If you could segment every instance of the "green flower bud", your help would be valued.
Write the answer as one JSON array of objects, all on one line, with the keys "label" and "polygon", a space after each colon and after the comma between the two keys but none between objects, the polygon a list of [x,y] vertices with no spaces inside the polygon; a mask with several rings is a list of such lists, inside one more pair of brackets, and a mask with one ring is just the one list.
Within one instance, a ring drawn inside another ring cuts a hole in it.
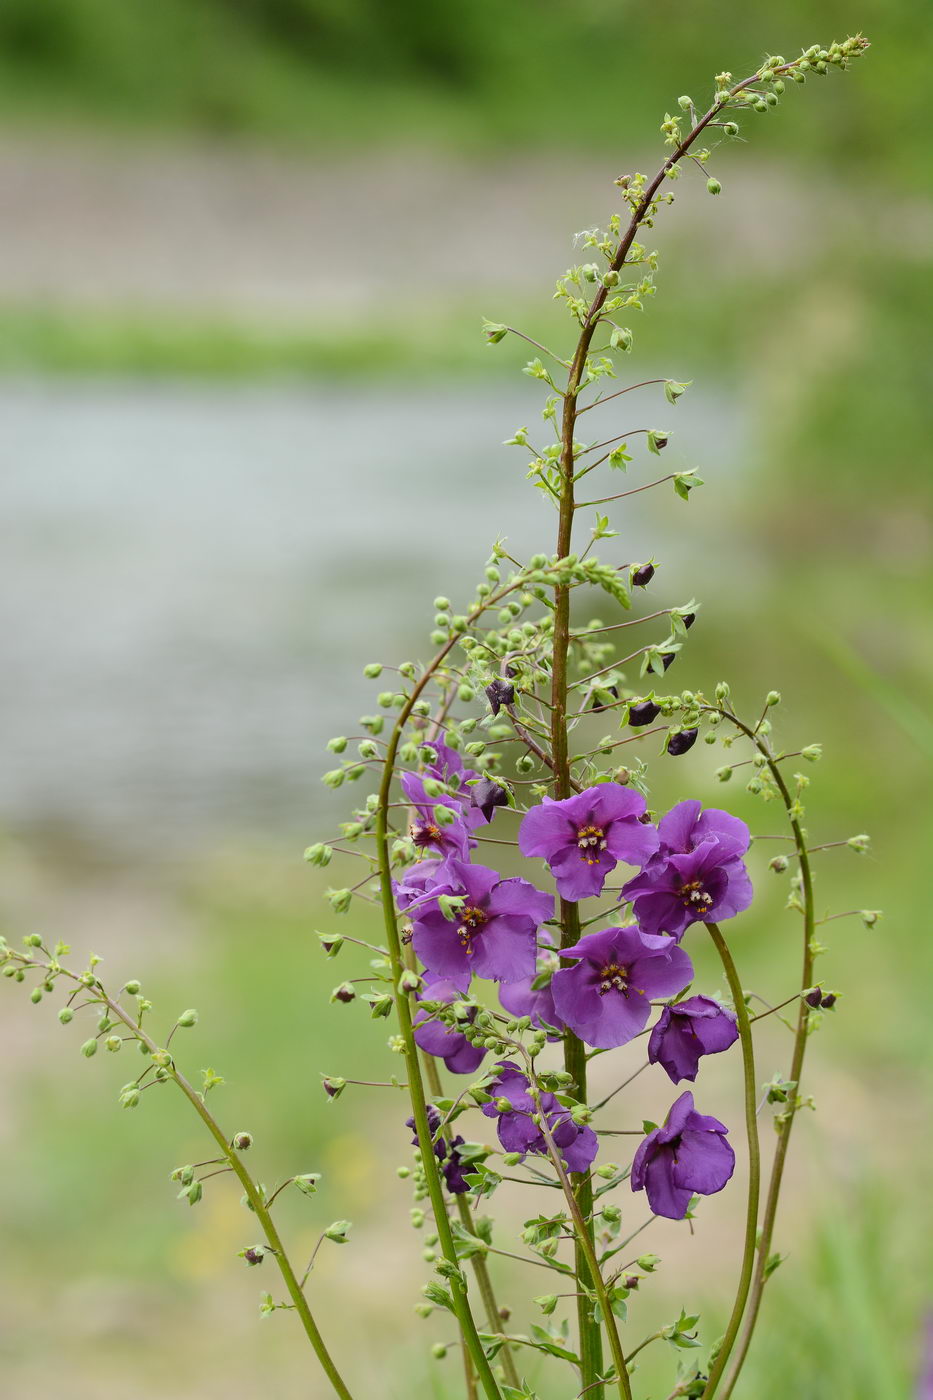
[{"label": "green flower bud", "polygon": [[721,183],[716,178],[712,177],[707,182],[707,188],[710,194],[717,195],[722,191]]},{"label": "green flower bud", "polygon": [[769,862],[769,868],[776,873],[783,873],[788,867],[788,858],[783,855],[779,855],[772,858]]},{"label": "green flower bud", "polygon": [[392,706],[394,697],[394,693],[389,691],[379,693],[377,697],[377,702],[380,707],[386,709]]},{"label": "green flower bud", "polygon": [[116,1035],[111,1035],[105,1041],[105,1046],[108,1051],[112,1053],[118,1053],[122,1048],[122,1040],[120,1036]]},{"label": "green flower bud", "polygon": [[344,1244],[348,1242],[349,1237],[349,1233],[352,1227],[352,1222],[345,1220],[339,1220],[332,1223],[324,1232],[324,1237],[338,1244]]},{"label": "green flower bud", "polygon": [[611,288],[617,286],[620,280],[620,274],[614,269],[609,269],[603,275],[601,280],[604,287]]},{"label": "green flower bud", "polygon": [[30,994],[30,1001],[34,1004],[38,1004],[42,999],[43,993],[41,987],[35,987]]},{"label": "green flower bud", "polygon": [[192,1181],[190,1185],[183,1189],[179,1194],[179,1198],[186,1197],[190,1206],[193,1206],[201,1200],[203,1193],[202,1183],[199,1181]]},{"label": "green flower bud", "polygon": [[352,892],[348,889],[330,889],[325,892],[325,895],[335,913],[345,913],[350,907],[352,900]]},{"label": "green flower bud", "polygon": [[768,707],[773,707],[777,705],[781,702],[781,694],[777,691],[773,690],[768,692],[766,699],[766,703]]},{"label": "green flower bud", "polygon": [[59,1010],[58,1017],[61,1024],[68,1024],[74,1019],[74,1012],[68,1007],[64,1007]]},{"label": "green flower bud", "polygon": [[341,753],[346,750],[348,743],[347,737],[339,736],[328,739],[327,746],[328,750],[334,753]]},{"label": "green flower bud", "polygon": [[655,1254],[647,1254],[637,1258],[636,1263],[639,1268],[644,1272],[650,1273],[654,1271],[659,1263],[661,1262],[660,1257]]},{"label": "green flower bud", "polygon": [[199,1019],[197,1010],[190,1008],[183,1012],[178,1018],[177,1023],[179,1027],[190,1028],[196,1025]]},{"label": "green flower bud", "polygon": [[733,121],[729,121],[724,124],[723,127],[724,134],[730,137],[736,137],[739,133],[739,125]]},{"label": "green flower bud", "polygon": [[41,936],[34,933],[25,935],[23,939],[23,944],[28,947],[41,947]]}]

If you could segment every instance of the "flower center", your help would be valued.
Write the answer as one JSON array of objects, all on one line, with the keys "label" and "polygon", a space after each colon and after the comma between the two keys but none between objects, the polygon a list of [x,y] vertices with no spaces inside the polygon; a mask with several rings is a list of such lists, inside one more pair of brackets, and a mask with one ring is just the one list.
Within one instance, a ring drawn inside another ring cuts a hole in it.
[{"label": "flower center", "polygon": [[679,888],[678,895],[686,908],[701,914],[707,912],[713,903],[713,897],[705,890],[701,881],[696,880],[686,883]]},{"label": "flower center", "polygon": [[441,843],[442,839],[441,829],[436,824],[425,821],[426,822],[412,822],[410,829],[410,837],[416,846],[422,847]]},{"label": "flower center", "polygon": [[482,909],[475,906],[463,906],[460,911],[460,922],[457,928],[457,935],[467,954],[471,955],[473,951],[472,941],[487,921],[487,915]]},{"label": "flower center", "polygon": [[601,853],[606,849],[607,843],[604,830],[594,825],[586,825],[578,830],[577,837],[577,843],[581,858],[587,864],[594,865],[599,863]]},{"label": "flower center", "polygon": [[604,996],[611,991],[615,990],[627,995],[629,990],[628,983],[629,969],[625,966],[612,962],[605,965],[600,972],[599,995]]}]

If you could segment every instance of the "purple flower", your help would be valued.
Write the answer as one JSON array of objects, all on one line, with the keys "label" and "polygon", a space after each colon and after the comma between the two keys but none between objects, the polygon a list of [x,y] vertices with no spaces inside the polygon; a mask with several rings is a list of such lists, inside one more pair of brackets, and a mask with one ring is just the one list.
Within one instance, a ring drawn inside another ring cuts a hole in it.
[{"label": "purple flower", "polygon": [[457,895],[464,900],[451,919],[446,918],[436,898],[409,909],[413,922],[413,947],[432,979],[449,978],[459,986],[473,974],[499,981],[515,981],[535,975],[538,927],[553,914],[553,898],[517,876],[503,880],[494,869],[451,859],[443,866],[441,893]]},{"label": "purple flower", "polygon": [[[442,1059],[450,1073],[471,1074],[477,1069],[485,1056],[485,1048],[473,1046],[463,1033],[436,1019],[423,1008],[419,1008],[414,1019],[414,1038],[419,1047],[428,1054]],[[426,983],[418,999],[451,1004],[462,995],[460,987],[447,979]],[[475,1018],[476,1010],[471,1010],[469,1017],[470,1023]]]},{"label": "purple flower", "polygon": [[448,893],[450,888],[444,862],[439,859],[418,862],[405,871],[401,879],[393,882],[393,889],[397,906],[401,912],[410,911],[415,906],[440,893]]},{"label": "purple flower", "polygon": [[732,1175],[735,1163],[735,1154],[726,1139],[727,1129],[719,1120],[696,1112],[692,1093],[688,1090],[678,1098],[669,1111],[665,1124],[649,1133],[638,1147],[633,1161],[630,1181],[634,1192],[646,1189],[650,1207],[654,1213],[672,1219],[684,1219],[692,1194],[710,1195],[722,1190]]},{"label": "purple flower", "polygon": [[[468,821],[473,812],[454,796],[430,797],[425,790],[423,777],[407,772],[401,775],[401,784],[404,794],[414,808],[408,834],[419,849],[432,848],[444,859],[453,856],[468,861],[470,845]],[[453,819],[443,824],[437,820],[436,808],[443,808],[453,815]]]},{"label": "purple flower", "polygon": [[535,1027],[540,1028],[552,1027],[559,1032],[563,1029],[563,1022],[555,1007],[551,982],[548,982],[543,986],[533,990],[533,983],[538,980],[536,976],[501,985],[499,991],[499,999],[502,1006],[510,1015],[520,1018],[527,1016]]},{"label": "purple flower", "polygon": [[646,805],[641,793],[617,784],[607,783],[590,788],[568,799],[556,801],[545,798],[542,804],[529,810],[520,825],[519,842],[522,853],[528,857],[542,857],[548,862],[562,898],[574,901],[601,893],[607,876],[620,860],[640,867],[658,850],[659,838],[655,828],[642,822]]},{"label": "purple flower", "polygon": [[649,1018],[651,999],[673,996],[692,980],[693,968],[689,957],[670,937],[657,937],[646,933],[635,924],[586,935],[575,945],[561,950],[561,957],[579,959],[574,967],[559,969],[551,983],[556,1010],[568,1027],[589,1045],[598,1048],[613,1048],[629,1042],[644,1028]]},{"label": "purple flower", "polygon": [[[466,1143],[462,1136],[456,1136],[448,1140],[442,1137],[434,1142],[433,1150],[444,1177],[447,1188],[452,1194],[462,1194],[468,1192],[470,1188],[464,1177],[464,1162],[458,1149]],[[440,1113],[434,1105],[428,1103],[427,1108],[428,1125],[432,1136],[437,1133],[442,1121]],[[406,1124],[413,1132],[412,1142],[414,1146],[420,1147],[414,1116],[406,1119]]]},{"label": "purple flower", "polygon": [[[505,1151],[526,1154],[548,1155],[547,1143],[541,1127],[533,1122],[532,1115],[539,1112],[544,1116],[553,1139],[568,1169],[573,1172],[586,1171],[598,1152],[598,1139],[592,1128],[574,1123],[569,1109],[562,1107],[553,1093],[542,1092],[537,1105],[531,1094],[528,1078],[513,1061],[501,1061],[498,1066],[501,1074],[486,1087],[493,1098],[492,1102],[483,1105],[482,1112],[489,1117],[496,1117],[499,1141]],[[504,1107],[500,1101],[507,1101],[508,1107]]]},{"label": "purple flower", "polygon": [[728,813],[714,808],[703,811],[699,800],[678,803],[659,823],[660,848],[643,870],[623,887],[623,897],[631,901],[637,921],[650,933],[666,933],[679,938],[690,924],[702,920],[719,922],[740,912],[752,902],[753,889],[741,856],[749,848],[748,826]]},{"label": "purple flower", "polygon": [[651,1063],[660,1063],[673,1082],[696,1079],[700,1057],[705,1054],[719,1053],[729,1048],[739,1038],[735,1014],[711,998],[697,995],[664,1009],[649,1038],[648,1058]]}]

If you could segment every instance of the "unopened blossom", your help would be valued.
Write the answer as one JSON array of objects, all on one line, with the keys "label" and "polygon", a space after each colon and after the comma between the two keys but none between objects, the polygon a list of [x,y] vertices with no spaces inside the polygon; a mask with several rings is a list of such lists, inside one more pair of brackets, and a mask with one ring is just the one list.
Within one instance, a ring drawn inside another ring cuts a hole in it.
[{"label": "unopened blossom", "polygon": [[650,935],[636,925],[611,928],[582,937],[575,945],[561,949],[561,957],[577,959],[574,966],[556,971],[551,986],[557,1013],[576,1035],[594,1048],[612,1048],[627,1043],[643,1030],[650,1016],[652,998],[669,998],[687,986],[694,976],[690,958],[672,937]]},{"label": "unopened blossom", "polygon": [[658,850],[659,838],[654,827],[642,821],[646,808],[644,796],[634,790],[612,782],[592,787],[568,799],[554,801],[545,797],[542,803],[526,812],[519,831],[519,846],[526,857],[543,857],[549,865],[562,898],[573,901],[600,894],[608,876],[620,861],[641,867]]},{"label": "unopened blossom", "polygon": [[692,1093],[688,1090],[675,1101],[663,1126],[655,1129],[646,1136],[635,1153],[630,1178],[633,1191],[646,1190],[650,1208],[656,1214],[672,1219],[683,1219],[693,1194],[710,1195],[722,1190],[733,1174],[736,1156],[726,1138],[728,1130],[718,1119],[696,1112]]},{"label": "unopened blossom", "polygon": [[696,1079],[701,1056],[725,1051],[739,1038],[735,1013],[711,998],[698,995],[664,1008],[651,1033],[648,1044],[649,1062],[661,1064],[673,1082]]},{"label": "unopened blossom", "polygon": [[641,872],[623,886],[623,898],[632,902],[635,917],[645,930],[655,934],[665,933],[679,938],[690,924],[699,921],[719,922],[746,909],[753,899],[753,889],[742,858],[750,839],[747,825],[729,813],[716,809],[703,810],[701,802],[693,800],[679,803],[659,823],[660,848]]},{"label": "unopened blossom", "polygon": [[553,914],[553,898],[519,877],[503,878],[491,868],[450,859],[438,873],[441,881],[439,893],[457,896],[462,902],[447,917],[438,899],[426,898],[422,903],[408,907],[413,924],[412,939],[414,949],[432,979],[449,978],[460,985],[473,974],[504,983],[535,975],[538,927]]},{"label": "unopened blossom", "polygon": [[509,790],[505,785],[486,776],[484,776],[469,785],[469,791],[471,804],[482,816],[487,823],[492,821],[496,807],[509,806]]},{"label": "unopened blossom", "polygon": [[[452,1073],[469,1074],[475,1072],[485,1056],[485,1049],[472,1045],[464,1033],[438,1019],[423,1008],[418,1008],[414,1020],[414,1038],[419,1047],[428,1054],[443,1060],[447,1069]],[[418,1000],[451,1004],[462,995],[461,988],[449,980],[441,979],[425,984]],[[472,1022],[476,1013],[473,1008],[467,1022]]]},{"label": "unopened blossom", "polygon": [[[448,1190],[452,1194],[462,1194],[468,1192],[470,1188],[464,1177],[465,1164],[459,1151],[465,1142],[462,1136],[454,1136],[448,1139],[442,1135],[433,1142],[433,1152],[437,1159]],[[442,1121],[440,1111],[432,1104],[427,1104],[428,1127],[433,1138],[437,1133]],[[406,1119],[406,1124],[413,1132],[412,1142],[413,1146],[421,1146],[414,1117]]]},{"label": "unopened blossom", "polygon": [[540,1124],[534,1122],[534,1114],[540,1114],[546,1122],[553,1141],[568,1169],[573,1172],[586,1171],[598,1152],[598,1138],[590,1127],[575,1123],[569,1110],[561,1105],[554,1094],[542,1091],[537,1101],[532,1095],[528,1078],[513,1061],[503,1061],[498,1064],[499,1076],[485,1087],[493,1100],[483,1105],[482,1112],[487,1116],[496,1118],[499,1141],[505,1151],[526,1154],[548,1155],[548,1145]]}]

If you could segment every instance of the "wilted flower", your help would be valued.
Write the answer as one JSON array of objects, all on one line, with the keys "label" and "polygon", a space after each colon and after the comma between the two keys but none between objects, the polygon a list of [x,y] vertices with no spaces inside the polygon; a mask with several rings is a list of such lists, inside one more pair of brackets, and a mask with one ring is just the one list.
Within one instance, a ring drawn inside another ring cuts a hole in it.
[{"label": "wilted flower", "polygon": [[674,1083],[684,1080],[695,1081],[701,1055],[723,1052],[739,1038],[735,1014],[710,997],[698,995],[664,1008],[652,1031],[648,1044],[648,1058],[651,1063],[660,1063]]},{"label": "wilted flower", "polygon": [[658,848],[660,838],[654,827],[640,821],[646,810],[645,799],[640,793],[615,783],[606,783],[588,789],[570,798],[558,801],[547,798],[526,813],[519,831],[519,846],[526,857],[543,857],[549,864],[561,896],[569,901],[600,894],[607,877],[620,860],[641,867]]},{"label": "wilted flower", "polygon": [[498,715],[502,706],[511,706],[514,702],[514,685],[508,680],[497,676],[485,689],[485,693],[489,701],[491,711],[494,716]]},{"label": "wilted flower", "polygon": [[702,810],[701,802],[693,800],[679,803],[659,823],[660,848],[641,872],[623,886],[623,897],[631,901],[637,922],[647,931],[680,937],[690,924],[699,920],[718,921],[733,916],[750,905],[754,892],[741,857],[750,843],[746,823],[719,809]]},{"label": "wilted flower", "polygon": [[649,1133],[638,1147],[633,1161],[630,1181],[633,1191],[646,1190],[650,1207],[654,1213],[672,1219],[684,1219],[692,1194],[710,1195],[720,1191],[732,1176],[735,1163],[735,1154],[726,1139],[727,1129],[719,1120],[696,1112],[692,1093],[687,1091],[678,1098],[670,1109],[665,1124]]},{"label": "wilted flower", "polygon": [[513,1061],[501,1061],[499,1077],[486,1086],[493,1099],[481,1107],[485,1116],[497,1118],[497,1131],[500,1143],[505,1151],[526,1154],[547,1155],[548,1147],[541,1126],[533,1121],[533,1115],[540,1112],[544,1117],[553,1139],[569,1170],[575,1172],[586,1171],[598,1152],[598,1140],[592,1128],[574,1122],[569,1109],[563,1107],[552,1093],[542,1091],[538,1102],[532,1097],[528,1078]]},{"label": "wilted flower", "polygon": [[555,1007],[567,1026],[586,1043],[597,1048],[612,1048],[630,1042],[648,1023],[651,999],[673,996],[692,980],[693,968],[689,957],[671,938],[649,935],[635,924],[586,935],[575,945],[561,950],[562,958],[578,958],[575,966],[556,971],[551,984]]},{"label": "wilted flower", "polygon": [[[470,1189],[464,1177],[464,1164],[459,1151],[465,1141],[462,1136],[456,1136],[448,1140],[442,1136],[433,1143],[433,1151],[438,1160],[448,1190],[453,1194],[464,1194]],[[432,1137],[437,1133],[442,1121],[440,1113],[434,1105],[428,1103],[427,1108],[428,1124]],[[420,1145],[414,1117],[408,1117],[405,1125],[413,1131],[412,1143],[415,1147]]]},{"label": "wilted flower", "polygon": [[509,805],[509,792],[505,785],[485,776],[470,785],[469,791],[471,803],[487,823],[491,822],[497,807]]},{"label": "wilted flower", "polygon": [[[427,1053],[443,1060],[448,1070],[454,1073],[470,1074],[476,1070],[485,1056],[485,1049],[473,1045],[462,1032],[433,1017],[427,1010],[419,1007],[414,1020],[414,1038],[419,1047]],[[462,995],[460,988],[448,979],[441,979],[425,984],[419,1000],[451,1004]],[[474,1008],[469,1014],[468,1021],[473,1021],[476,1013]]]},{"label": "wilted flower", "polygon": [[412,943],[417,954],[432,978],[449,978],[459,985],[472,974],[498,981],[515,981],[535,974],[537,950],[537,929],[553,912],[553,898],[519,877],[504,879],[492,868],[451,860],[444,865],[442,893],[460,897],[463,902],[448,919],[437,899],[430,898],[410,910],[413,921]]}]

